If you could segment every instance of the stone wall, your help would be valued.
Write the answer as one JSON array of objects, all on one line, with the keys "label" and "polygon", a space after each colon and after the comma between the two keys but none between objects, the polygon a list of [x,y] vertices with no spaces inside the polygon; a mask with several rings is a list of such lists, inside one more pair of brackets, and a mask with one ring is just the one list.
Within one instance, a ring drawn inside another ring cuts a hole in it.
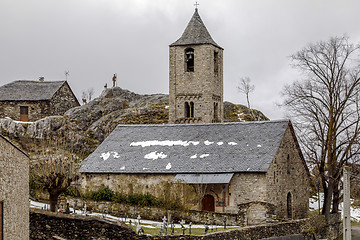
[{"label": "stone wall", "polygon": [[308,208],[310,180],[306,164],[302,158],[300,150],[294,137],[294,132],[292,131],[292,127],[288,127],[286,131],[283,139],[280,145],[273,161],[270,166],[266,175],[266,185],[267,191],[266,202],[270,203],[276,206],[276,214],[278,218],[288,218],[297,219],[307,217],[308,213]]},{"label": "stone wall", "polygon": [[40,239],[52,239],[61,237],[67,239],[97,239],[101,240],[116,239],[151,239],[155,240],[176,239],[210,240],[239,239],[255,240],[273,237],[286,236],[295,234],[299,234],[303,236],[305,240],[314,239],[314,232],[320,238],[325,238],[331,240],[335,239],[341,235],[341,223],[338,215],[332,216],[331,225],[337,227],[330,227],[322,223],[322,216],[310,219],[295,220],[276,224],[256,226],[246,227],[238,229],[198,236],[191,236],[187,235],[183,236],[138,236],[126,227],[95,218],[76,216],[61,215],[41,212],[30,212],[30,219],[31,239],[35,240]]},{"label": "stone wall", "polygon": [[188,222],[198,223],[203,224],[205,223],[222,225],[224,217],[226,217],[228,225],[239,225],[244,226],[246,222],[240,216],[236,214],[224,213],[219,213],[203,211],[191,210],[185,210],[181,211],[177,210],[167,210],[162,208],[133,206],[124,204],[117,203],[106,201],[97,201],[76,199],[68,198],[67,200],[63,200],[62,205],[66,207],[66,203],[69,203],[69,206],[75,209],[80,209],[86,204],[87,210],[95,212],[102,212],[105,210],[110,214],[119,217],[130,216],[135,218],[139,215],[144,219],[159,221],[165,216],[169,219],[170,217],[176,221],[180,221],[182,219]]},{"label": "stone wall", "polygon": [[[169,64],[170,68],[169,83],[169,123],[200,123],[222,122],[223,118],[223,50],[210,44],[204,44],[202,45],[174,46],[170,47],[169,54]],[[194,48],[194,72],[186,72],[185,50],[188,48]],[[194,116],[191,118],[185,118],[184,108],[185,102],[194,102]],[[214,52],[217,52],[217,71],[214,70]],[[218,109],[217,117],[214,119],[214,104],[216,104]]]},{"label": "stone wall", "polygon": [[84,193],[91,191],[95,191],[104,186],[107,186],[114,191],[126,194],[142,194],[149,193],[158,198],[170,201],[180,201],[181,204],[186,205],[193,206],[192,202],[195,197],[195,194],[192,187],[186,186],[183,184],[176,184],[172,182],[176,174],[82,174],[81,188]]},{"label": "stone wall", "polygon": [[74,107],[80,106],[79,102],[70,88],[67,82],[65,82],[57,91],[53,96],[50,102],[52,115],[62,115],[68,110]]},{"label": "stone wall", "polygon": [[16,120],[20,120],[20,106],[28,106],[28,115],[29,121],[35,121],[37,120],[45,117],[51,115],[50,101],[43,100],[45,101],[0,101],[0,118],[10,117],[12,119]]},{"label": "stone wall", "polygon": [[[31,211],[30,214],[30,239],[35,240],[46,239],[97,239],[101,240],[114,239],[138,239],[137,235],[130,229],[119,224],[110,223],[106,221],[97,218],[85,217],[73,215],[61,215],[47,212],[35,211]],[[29,238],[21,238],[24,239],[29,239]]]},{"label": "stone wall", "polygon": [[0,135],[0,202],[3,202],[3,231],[4,239],[20,240],[25,239],[29,239],[29,214],[28,216],[29,208],[29,159],[24,153]]}]

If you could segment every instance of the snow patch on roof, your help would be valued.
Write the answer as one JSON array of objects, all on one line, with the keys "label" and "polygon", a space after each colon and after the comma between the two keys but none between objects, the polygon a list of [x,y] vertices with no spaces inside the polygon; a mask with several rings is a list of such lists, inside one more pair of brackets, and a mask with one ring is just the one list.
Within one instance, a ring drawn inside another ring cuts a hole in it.
[{"label": "snow patch on roof", "polygon": [[204,142],[205,145],[210,145],[214,143],[215,142],[211,142],[207,140],[205,141]]},{"label": "snow patch on roof", "polygon": [[125,166],[123,166],[119,169],[121,170],[125,170]]},{"label": "snow patch on roof", "polygon": [[147,154],[143,157],[147,159],[155,160],[161,158],[159,159],[163,159],[167,157],[167,155],[162,152],[158,153],[159,152],[155,151],[153,152],[152,152],[148,154]]},{"label": "snow patch on roof", "polygon": [[190,141],[174,140],[176,141],[170,140],[159,141],[157,140],[153,140],[149,141],[144,141],[134,142],[130,143],[130,146],[139,146],[143,147],[156,146],[188,146],[191,144],[195,146],[199,144],[199,142],[197,141]]},{"label": "snow patch on roof", "polygon": [[171,163],[168,163],[166,167],[167,170],[171,169],[172,165],[171,167]]},{"label": "snow patch on roof", "polygon": [[101,153],[101,156],[99,157],[103,158],[104,161],[108,159],[110,156],[110,152],[105,152],[107,153]]}]

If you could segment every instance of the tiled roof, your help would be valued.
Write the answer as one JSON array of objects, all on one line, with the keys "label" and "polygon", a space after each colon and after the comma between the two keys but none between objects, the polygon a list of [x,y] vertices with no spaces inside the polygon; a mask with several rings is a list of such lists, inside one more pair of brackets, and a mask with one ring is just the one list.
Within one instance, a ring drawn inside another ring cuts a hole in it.
[{"label": "tiled roof", "polygon": [[212,38],[205,26],[203,22],[198,13],[198,10],[196,9],[191,19],[181,37],[176,41],[169,46],[172,46],[200,44],[211,44],[217,47],[221,48]]},{"label": "tiled roof", "polygon": [[289,124],[288,119],[287,120],[273,121],[238,123],[202,124],[152,125],[119,125],[87,159],[83,161],[80,172],[97,173],[222,173],[245,172],[266,172],[276,153]]},{"label": "tiled roof", "polygon": [[50,100],[57,90],[63,85],[65,81],[46,81],[42,82],[38,81],[18,80],[2,86],[0,88],[0,101],[33,101],[46,100]]}]

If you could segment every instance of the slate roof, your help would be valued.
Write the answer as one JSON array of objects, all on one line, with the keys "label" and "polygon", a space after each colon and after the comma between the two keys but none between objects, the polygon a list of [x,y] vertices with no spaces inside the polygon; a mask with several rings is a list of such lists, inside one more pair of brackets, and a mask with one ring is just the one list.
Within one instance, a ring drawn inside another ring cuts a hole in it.
[{"label": "slate roof", "polygon": [[241,123],[199,124],[149,125],[119,125],[88,158],[83,161],[80,172],[88,173],[212,173],[255,172],[266,172],[276,153],[289,123],[288,119],[287,120],[273,121]]},{"label": "slate roof", "polygon": [[195,11],[191,19],[181,37],[176,41],[169,46],[173,46],[188,45],[205,44],[211,44],[217,47],[221,48],[212,38],[204,24],[198,13],[198,9],[195,9]]},{"label": "slate roof", "polygon": [[18,80],[2,86],[0,88],[0,101],[33,101],[46,100],[50,100],[55,93],[66,81],[46,81],[42,82],[38,81]]}]

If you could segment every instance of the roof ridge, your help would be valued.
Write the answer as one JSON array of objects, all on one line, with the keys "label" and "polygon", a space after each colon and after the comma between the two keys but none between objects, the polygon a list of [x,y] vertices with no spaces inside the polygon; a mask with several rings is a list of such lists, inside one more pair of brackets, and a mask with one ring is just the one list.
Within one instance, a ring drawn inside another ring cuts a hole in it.
[{"label": "roof ridge", "polygon": [[278,120],[260,121],[238,122],[234,122],[216,123],[205,123],[185,124],[121,124],[117,125],[117,129],[119,127],[161,127],[165,126],[172,127],[178,127],[183,126],[181,127],[196,126],[202,126],[221,125],[242,125],[257,124],[276,123],[287,122],[292,121],[289,119],[276,119]]}]

